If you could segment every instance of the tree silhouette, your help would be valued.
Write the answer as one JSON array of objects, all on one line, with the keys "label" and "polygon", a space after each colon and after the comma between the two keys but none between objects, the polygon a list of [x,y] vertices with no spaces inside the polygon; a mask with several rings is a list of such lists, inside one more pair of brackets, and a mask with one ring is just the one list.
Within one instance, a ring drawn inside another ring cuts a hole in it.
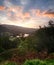
[{"label": "tree silhouette", "polygon": [[53,27],[54,25],[54,21],[50,20],[48,23],[50,27]]}]

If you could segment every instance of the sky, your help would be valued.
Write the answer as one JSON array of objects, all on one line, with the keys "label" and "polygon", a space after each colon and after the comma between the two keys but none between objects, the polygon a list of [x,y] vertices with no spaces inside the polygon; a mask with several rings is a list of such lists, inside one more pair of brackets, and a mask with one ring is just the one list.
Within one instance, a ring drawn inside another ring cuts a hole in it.
[{"label": "sky", "polygon": [[54,0],[0,0],[0,24],[6,24],[19,26],[31,28],[38,28],[40,26],[48,25],[47,24],[49,20],[54,20]]}]

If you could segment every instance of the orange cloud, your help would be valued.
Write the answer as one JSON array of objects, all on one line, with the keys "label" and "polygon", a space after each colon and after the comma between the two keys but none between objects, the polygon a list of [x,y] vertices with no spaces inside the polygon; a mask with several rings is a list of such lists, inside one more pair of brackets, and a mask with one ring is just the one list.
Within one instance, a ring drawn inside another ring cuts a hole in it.
[{"label": "orange cloud", "polygon": [[16,13],[19,11],[22,12],[23,8],[20,6],[15,6],[7,8],[7,11],[12,11]]},{"label": "orange cloud", "polygon": [[19,11],[20,12],[15,13],[14,15],[19,18],[23,19],[24,17],[23,13]]},{"label": "orange cloud", "polygon": [[38,8],[36,11],[36,16],[41,16],[42,13],[41,12]]},{"label": "orange cloud", "polygon": [[[14,6],[10,7],[6,9],[7,15],[10,20],[14,20],[12,21],[19,20],[16,18],[23,18],[23,13],[22,12],[23,8],[19,6]],[[12,12],[13,12],[13,13],[12,14]]]},{"label": "orange cloud", "polygon": [[[22,21],[26,20],[24,21],[32,19],[35,20],[38,18],[42,17],[46,17],[53,18],[54,17],[54,13],[52,12],[46,11],[48,10],[42,11],[39,9],[33,9],[29,11],[31,12],[24,12],[23,14],[23,7],[19,6],[14,6],[7,8],[6,12],[7,10],[7,15],[9,18],[10,19],[15,21],[16,19],[17,21],[22,20]],[[13,15],[12,13],[13,11]],[[32,14],[32,15],[31,16],[31,14]]]},{"label": "orange cloud", "polygon": [[42,11],[42,12],[38,9],[33,9],[31,13],[36,16],[41,17],[45,17],[54,18],[54,12],[45,10],[46,11]]},{"label": "orange cloud", "polygon": [[54,12],[46,12],[45,11],[44,16],[46,16],[50,18],[54,18]]},{"label": "orange cloud", "polygon": [[[23,7],[20,7],[20,6],[9,7],[9,8],[7,8],[7,15],[8,17],[13,18],[14,17],[15,18],[14,20],[18,20],[16,18],[19,18],[22,19],[22,20],[29,19],[31,16],[29,12],[25,12],[25,13],[23,13]],[[12,15],[12,12],[15,13]],[[12,20],[13,20],[13,19]]]},{"label": "orange cloud", "polygon": [[4,6],[0,6],[0,10],[4,10],[6,8]]},{"label": "orange cloud", "polygon": [[24,19],[28,20],[29,18],[30,20],[31,16],[29,12],[25,12],[27,13],[24,13],[23,17],[24,15]]}]

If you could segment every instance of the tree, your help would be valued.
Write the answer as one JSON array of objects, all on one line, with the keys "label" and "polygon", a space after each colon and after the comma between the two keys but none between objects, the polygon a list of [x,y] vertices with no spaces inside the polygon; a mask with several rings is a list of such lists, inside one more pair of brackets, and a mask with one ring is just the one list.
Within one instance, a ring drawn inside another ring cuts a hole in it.
[{"label": "tree", "polygon": [[54,23],[51,19],[48,23],[50,27],[53,27],[54,25]]}]

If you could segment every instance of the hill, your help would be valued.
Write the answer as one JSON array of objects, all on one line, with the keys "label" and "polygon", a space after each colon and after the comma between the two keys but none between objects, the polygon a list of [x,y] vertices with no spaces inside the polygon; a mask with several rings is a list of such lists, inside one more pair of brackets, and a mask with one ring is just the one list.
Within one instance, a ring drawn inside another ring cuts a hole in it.
[{"label": "hill", "polygon": [[30,34],[34,32],[36,29],[31,28],[27,28],[18,26],[11,25],[1,24],[0,27],[0,33],[8,32],[16,35],[22,33],[23,34],[27,33],[25,34]]}]

